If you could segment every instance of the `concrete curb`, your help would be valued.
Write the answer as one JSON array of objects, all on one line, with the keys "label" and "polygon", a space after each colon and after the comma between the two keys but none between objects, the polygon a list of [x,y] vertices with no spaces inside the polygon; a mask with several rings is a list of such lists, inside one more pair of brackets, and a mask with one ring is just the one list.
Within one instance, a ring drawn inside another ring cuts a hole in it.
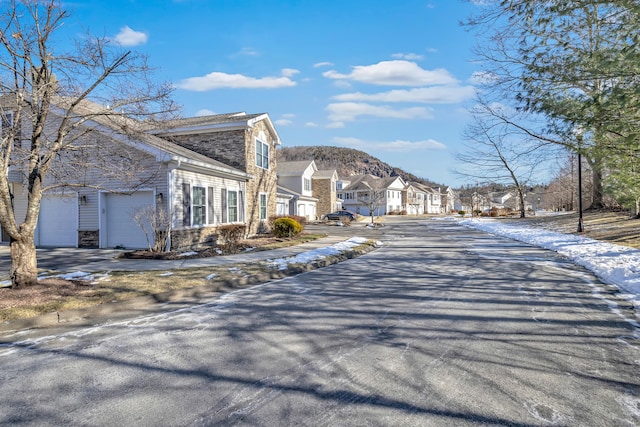
[{"label": "concrete curb", "polygon": [[56,327],[89,326],[111,321],[116,321],[144,315],[150,315],[164,311],[169,308],[173,310],[203,303],[231,291],[258,284],[293,276],[361,256],[379,247],[374,243],[367,243],[350,250],[326,257],[307,264],[290,265],[285,269],[239,278],[191,288],[176,290],[83,308],[50,313],[26,319],[8,321],[0,324],[0,342],[9,342],[14,340],[10,336],[24,330],[47,329]]}]

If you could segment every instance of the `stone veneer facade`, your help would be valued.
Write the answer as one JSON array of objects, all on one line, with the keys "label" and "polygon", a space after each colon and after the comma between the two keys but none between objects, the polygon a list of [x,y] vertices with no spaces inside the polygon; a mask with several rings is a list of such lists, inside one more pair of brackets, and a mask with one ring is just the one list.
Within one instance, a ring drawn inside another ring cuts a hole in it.
[{"label": "stone veneer facade", "polygon": [[[249,235],[253,235],[268,231],[268,218],[276,216],[276,185],[277,181],[276,168],[276,141],[264,120],[262,120],[245,129],[225,130],[213,131],[183,135],[172,135],[166,138],[177,144],[252,175],[251,179],[246,183],[246,205],[245,203],[247,231]],[[256,138],[269,145],[269,169],[260,168],[256,165]],[[266,221],[261,221],[259,215],[260,208],[259,201],[261,193],[267,193],[267,217]]]},{"label": "stone veneer facade", "polygon": [[336,211],[336,205],[337,195],[335,190],[335,185],[332,186],[332,179],[328,178],[323,178],[321,179],[313,179],[313,197],[318,199],[316,206],[316,215],[320,218],[324,215]]}]

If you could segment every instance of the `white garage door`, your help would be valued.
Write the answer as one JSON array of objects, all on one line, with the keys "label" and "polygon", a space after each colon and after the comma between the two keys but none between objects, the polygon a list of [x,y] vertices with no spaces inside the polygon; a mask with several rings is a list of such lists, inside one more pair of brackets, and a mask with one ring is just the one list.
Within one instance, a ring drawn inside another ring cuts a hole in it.
[{"label": "white garage door", "polygon": [[143,207],[151,205],[154,206],[154,197],[152,192],[148,191],[141,191],[130,195],[124,194],[114,194],[108,193],[105,195],[106,227],[106,244],[102,246],[109,248],[122,247],[129,249],[144,249],[148,247],[146,238],[144,232],[133,218],[135,211]]},{"label": "white garage door", "polygon": [[57,195],[43,195],[36,233],[36,243],[38,246],[59,247],[76,247],[78,238],[78,209],[77,196],[74,192],[73,194]]}]

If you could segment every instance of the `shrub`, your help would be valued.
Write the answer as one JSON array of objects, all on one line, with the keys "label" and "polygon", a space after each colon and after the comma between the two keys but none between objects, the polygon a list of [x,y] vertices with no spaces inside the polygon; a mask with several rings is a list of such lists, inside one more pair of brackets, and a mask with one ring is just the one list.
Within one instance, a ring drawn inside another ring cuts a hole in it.
[{"label": "shrub", "polygon": [[303,228],[307,221],[306,217],[302,216],[294,215],[282,215],[280,216],[270,217],[268,221],[270,229],[273,230],[274,228],[275,222],[277,219],[284,218],[289,218],[294,220],[300,224]]},{"label": "shrub", "polygon": [[273,234],[277,237],[291,237],[296,235],[302,232],[303,228],[301,224],[297,221],[291,218],[283,217],[284,218],[279,218],[274,221]]},{"label": "shrub", "polygon": [[463,210],[459,210],[458,213],[460,216],[465,216],[466,212]]},{"label": "shrub", "polygon": [[224,242],[227,245],[231,246],[238,245],[238,243],[244,239],[246,231],[246,226],[241,224],[232,224],[228,225],[220,226],[217,231],[219,236]]}]

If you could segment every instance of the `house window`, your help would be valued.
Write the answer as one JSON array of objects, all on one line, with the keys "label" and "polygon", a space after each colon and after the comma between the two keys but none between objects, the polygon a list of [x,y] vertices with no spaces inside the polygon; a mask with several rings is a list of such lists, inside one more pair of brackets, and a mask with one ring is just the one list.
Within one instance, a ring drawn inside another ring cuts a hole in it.
[{"label": "house window", "polygon": [[206,191],[204,187],[198,187],[194,186],[192,190],[192,212],[193,218],[192,225],[201,225],[205,224],[206,220]]},{"label": "house window", "polygon": [[227,201],[228,215],[228,222],[238,222],[238,192],[229,190],[227,193],[228,197]]},{"label": "house window", "polygon": [[266,220],[267,218],[267,194],[261,192],[259,200],[260,204],[260,220]]},{"label": "house window", "polygon": [[[14,116],[12,112],[7,112],[3,113],[0,113],[2,124],[2,133],[1,131],[3,137],[8,137],[12,131],[12,127],[14,126]],[[14,137],[14,146],[19,147],[20,140],[19,139],[20,135],[16,134]]]},{"label": "house window", "polygon": [[269,145],[257,139],[256,140],[256,165],[261,168],[265,169],[269,169]]},{"label": "house window", "polygon": [[13,125],[13,115],[10,111],[6,113],[2,113],[1,115],[2,122],[2,126],[3,132],[5,128],[6,129],[11,128]]},{"label": "house window", "polygon": [[304,191],[311,191],[311,180],[307,178],[303,178],[304,184]]}]

